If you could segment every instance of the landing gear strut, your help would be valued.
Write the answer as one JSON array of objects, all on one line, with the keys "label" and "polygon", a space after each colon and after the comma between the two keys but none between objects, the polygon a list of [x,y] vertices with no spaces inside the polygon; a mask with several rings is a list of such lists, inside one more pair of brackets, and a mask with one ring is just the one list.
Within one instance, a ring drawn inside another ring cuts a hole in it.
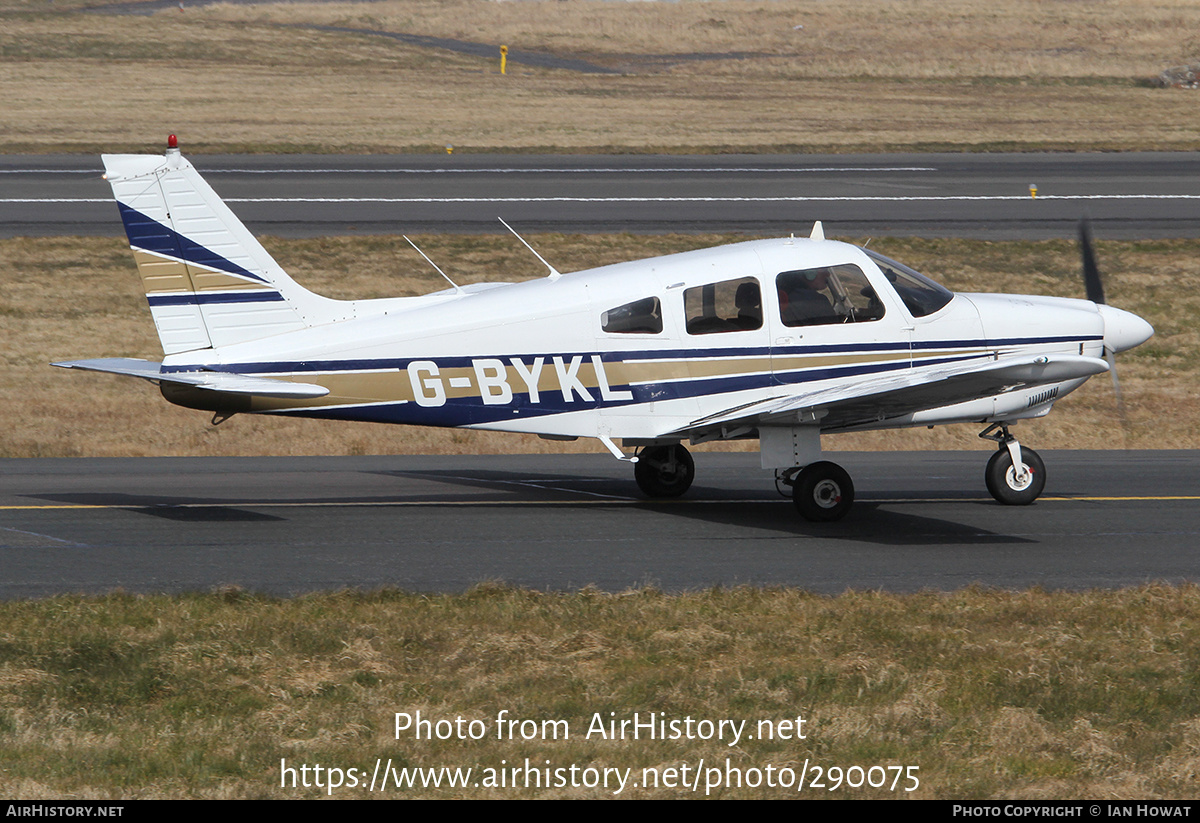
[{"label": "landing gear strut", "polygon": [[654,446],[646,448],[638,453],[638,462],[634,464],[635,479],[639,488],[650,498],[677,497],[685,493],[693,482],[695,470],[693,458],[685,447],[679,444],[667,446]]},{"label": "landing gear strut", "polygon": [[854,487],[849,474],[837,464],[826,461],[819,461],[797,469],[791,469],[778,477],[777,482],[792,486],[792,498],[797,511],[807,520],[814,522],[831,522],[839,520],[847,514],[854,502]]},{"label": "landing gear strut", "polygon": [[995,441],[999,448],[988,461],[985,472],[985,481],[990,494],[999,502],[1006,505],[1027,505],[1033,503],[1043,491],[1046,479],[1045,467],[1041,458],[1034,450],[1021,446],[1005,424],[994,424],[979,435],[983,438]]}]

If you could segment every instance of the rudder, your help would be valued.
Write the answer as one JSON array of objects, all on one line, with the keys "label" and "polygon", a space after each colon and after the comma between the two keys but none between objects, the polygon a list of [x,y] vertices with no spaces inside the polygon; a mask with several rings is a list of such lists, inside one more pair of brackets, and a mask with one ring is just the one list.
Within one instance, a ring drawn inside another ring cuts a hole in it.
[{"label": "rudder", "polygon": [[166,155],[103,155],[107,178],[112,187],[165,354],[231,345],[338,320],[340,302],[311,293],[290,278],[181,154],[172,141]]}]

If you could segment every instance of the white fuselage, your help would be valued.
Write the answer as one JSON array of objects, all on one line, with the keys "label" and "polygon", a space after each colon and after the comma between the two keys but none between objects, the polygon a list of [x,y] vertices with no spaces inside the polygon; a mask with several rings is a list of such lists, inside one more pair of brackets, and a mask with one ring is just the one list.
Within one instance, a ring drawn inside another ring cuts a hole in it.
[{"label": "white fuselage", "polygon": [[[756,241],[511,284],[410,298],[353,303],[353,318],[238,344],[167,357],[164,369],[209,368],[327,386],[331,393],[318,401],[259,398],[246,410],[385,422],[474,427],[568,437],[601,436],[646,440],[668,437],[719,411],[765,400],[801,385],[807,391],[890,373],[1035,354],[1101,355],[1106,322],[1091,302],[1056,298],[960,294],[927,316],[915,316],[872,258],[856,247],[825,240],[781,239]],[[795,326],[785,324],[782,292],[774,286],[780,272],[855,265],[866,278],[879,316],[868,321]],[[824,429],[869,428],[1035,416],[1083,380],[1059,385],[865,420],[842,420]],[[759,285],[761,324],[755,328],[690,333],[684,294],[718,282],[749,279]],[[657,298],[662,330],[604,331],[602,318],[611,310],[647,298]]]}]

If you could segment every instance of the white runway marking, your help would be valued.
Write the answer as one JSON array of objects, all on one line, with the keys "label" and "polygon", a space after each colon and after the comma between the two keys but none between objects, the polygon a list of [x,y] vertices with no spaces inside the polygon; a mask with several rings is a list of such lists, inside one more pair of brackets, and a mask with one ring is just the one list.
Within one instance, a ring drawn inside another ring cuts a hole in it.
[{"label": "white runway marking", "polygon": [[9,527],[0,527],[0,531],[4,531],[43,539],[71,546],[87,548],[87,545],[64,539],[55,537],[37,532],[28,531]]},{"label": "white runway marking", "polygon": [[[860,173],[936,172],[936,167],[793,167],[775,168],[761,167],[699,168],[588,168],[574,169],[552,168],[451,168],[420,169],[402,168],[370,169],[200,169],[205,174],[590,174],[693,173]],[[103,174],[103,169],[0,169],[0,174]]]},{"label": "white runway marking", "polygon": [[[1200,194],[1095,194],[1091,195],[1039,195],[1035,201],[1027,195],[1006,195],[984,196],[977,195],[919,196],[841,196],[689,197],[494,197],[338,198],[225,198],[226,203],[267,203],[390,204],[521,203],[692,203],[847,202],[912,202],[1039,201],[1162,200],[1200,200]],[[39,203],[112,203],[112,198],[2,198],[0,203],[18,204]]]},{"label": "white runway marking", "polygon": [[[280,509],[329,508],[448,507],[512,507],[592,505],[646,507],[671,506],[756,505],[781,506],[791,505],[791,501],[785,498],[677,498],[651,499],[610,495],[558,486],[544,486],[528,482],[463,478],[477,482],[519,486],[587,496],[571,500],[440,500],[434,499],[412,500],[367,500],[289,501],[251,500],[204,503],[141,504],[133,502],[105,504],[58,504],[0,505],[0,510],[33,511],[80,509],[112,510],[225,509],[233,507],[249,509],[270,508]],[[1149,502],[1200,502],[1200,495],[1126,496],[1066,496],[1046,495],[1039,499],[1040,503]],[[951,504],[993,502],[991,497],[972,496],[948,497],[877,498],[866,496],[859,499],[862,503],[883,504]]]},{"label": "white runway marking", "polygon": [[729,173],[757,173],[776,174],[799,173],[863,173],[936,172],[936,167],[785,167],[777,168],[761,167],[695,168],[680,167],[676,168],[584,168],[576,169],[550,168],[406,169],[402,168],[384,169],[303,169],[241,170],[235,169],[205,170],[205,173],[280,174],[336,174],[341,173],[364,174],[594,174]]}]

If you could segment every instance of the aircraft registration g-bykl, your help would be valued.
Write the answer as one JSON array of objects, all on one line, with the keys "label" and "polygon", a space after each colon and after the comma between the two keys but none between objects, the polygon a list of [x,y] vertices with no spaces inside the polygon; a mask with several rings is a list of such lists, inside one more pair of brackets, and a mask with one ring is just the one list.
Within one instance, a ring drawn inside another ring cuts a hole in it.
[{"label": "aircraft registration g-bykl", "polygon": [[167,401],[214,413],[214,422],[239,412],[534,433],[550,439],[598,438],[616,458],[632,462],[637,485],[650,497],[681,496],[694,481],[694,461],[683,444],[757,437],[763,470],[775,470],[777,486],[789,487],[798,512],[811,521],[843,518],[855,499],[852,480],[840,466],[820,459],[822,434],[972,422],[986,426],[981,435],[999,444],[985,470],[986,486],[1001,504],[1029,504],[1042,493],[1046,476],[1043,460],[1009,433],[1013,422],[1046,415],[1056,401],[1111,366],[1113,354],[1139,345],[1154,333],[1148,322],[1131,313],[1106,306],[1087,232],[1081,230],[1088,299],[953,293],[930,279],[869,249],[825,239],[819,222],[808,237],[758,240],[563,274],[517,283],[479,283],[412,297],[341,301],[318,296],[292,281],[180,153],[173,135],[165,156],[117,155],[103,157],[165,355],[161,363],[125,358],[70,361],[54,365],[132,376],[157,383]]}]

